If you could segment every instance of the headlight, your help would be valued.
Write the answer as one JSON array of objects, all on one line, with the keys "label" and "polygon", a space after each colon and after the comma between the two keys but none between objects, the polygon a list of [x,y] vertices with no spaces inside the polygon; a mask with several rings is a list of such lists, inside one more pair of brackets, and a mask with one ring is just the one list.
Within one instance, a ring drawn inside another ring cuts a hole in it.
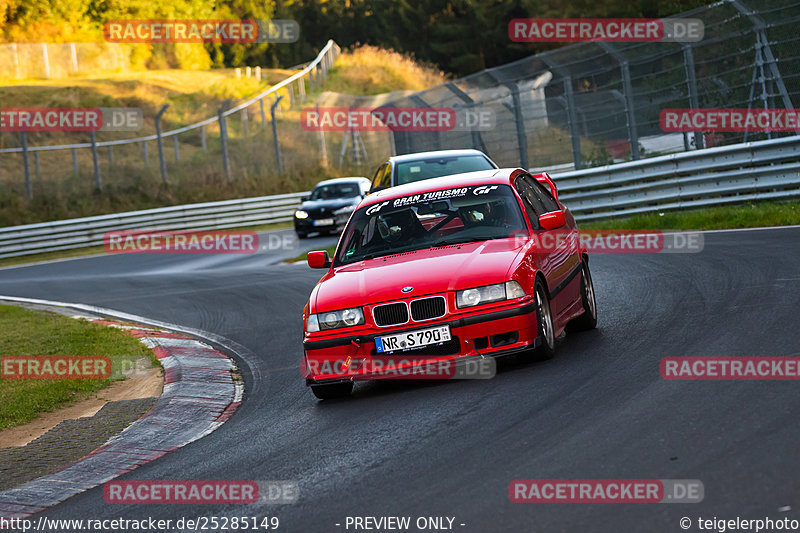
[{"label": "headlight", "polygon": [[456,293],[456,303],[458,308],[462,308],[522,297],[525,293],[520,284],[515,281],[509,281],[504,283],[490,285],[462,290]]},{"label": "headlight", "polygon": [[308,218],[309,214],[306,212],[302,210],[297,210],[295,213],[295,217],[299,219],[303,219]]},{"label": "headlight", "polygon": [[363,312],[361,308],[351,308],[348,309],[309,315],[306,326],[307,332],[316,332],[322,330],[327,330],[360,325],[365,323]]}]

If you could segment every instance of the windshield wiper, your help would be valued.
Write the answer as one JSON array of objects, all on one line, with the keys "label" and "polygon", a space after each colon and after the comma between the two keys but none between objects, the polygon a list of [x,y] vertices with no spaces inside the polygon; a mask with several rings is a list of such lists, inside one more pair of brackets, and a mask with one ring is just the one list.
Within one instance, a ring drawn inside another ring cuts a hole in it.
[{"label": "windshield wiper", "polygon": [[432,247],[446,246],[447,245],[462,244],[472,242],[482,241],[491,239],[493,237],[477,237],[474,236],[470,237],[463,237],[456,239],[441,239],[433,243]]}]

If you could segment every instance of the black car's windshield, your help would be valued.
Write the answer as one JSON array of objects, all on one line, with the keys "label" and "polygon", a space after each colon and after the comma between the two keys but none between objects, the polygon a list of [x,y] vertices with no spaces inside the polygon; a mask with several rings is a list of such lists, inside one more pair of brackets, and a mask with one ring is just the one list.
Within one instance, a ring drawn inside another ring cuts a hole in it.
[{"label": "black car's windshield", "polygon": [[344,183],[339,183],[320,185],[315,188],[310,196],[310,200],[315,201],[322,200],[357,197],[362,193],[357,182],[346,182]]},{"label": "black car's windshield", "polygon": [[396,163],[397,185],[414,182],[431,178],[476,171],[493,169],[494,167],[487,158],[481,155],[469,155],[465,156],[443,157]]},{"label": "black car's windshield", "polygon": [[345,264],[408,251],[460,243],[509,237],[527,229],[517,199],[508,185],[480,185],[440,190],[403,197],[374,204],[360,209],[354,214],[347,227],[337,255],[337,264]]}]

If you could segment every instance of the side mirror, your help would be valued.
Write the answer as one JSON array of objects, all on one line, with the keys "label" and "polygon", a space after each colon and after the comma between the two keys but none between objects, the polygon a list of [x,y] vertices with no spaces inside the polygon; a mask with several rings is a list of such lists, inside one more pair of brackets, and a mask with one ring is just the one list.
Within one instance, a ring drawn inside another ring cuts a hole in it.
[{"label": "side mirror", "polygon": [[301,197],[301,202],[305,202],[310,200],[310,195],[306,195]]},{"label": "side mirror", "polygon": [[561,210],[542,214],[539,217],[539,225],[546,230],[552,230],[557,229],[566,225],[565,215]]},{"label": "side mirror", "polygon": [[312,251],[308,252],[307,256],[307,260],[309,267],[314,268],[328,268],[331,266],[332,262],[327,251],[323,250],[324,251]]}]

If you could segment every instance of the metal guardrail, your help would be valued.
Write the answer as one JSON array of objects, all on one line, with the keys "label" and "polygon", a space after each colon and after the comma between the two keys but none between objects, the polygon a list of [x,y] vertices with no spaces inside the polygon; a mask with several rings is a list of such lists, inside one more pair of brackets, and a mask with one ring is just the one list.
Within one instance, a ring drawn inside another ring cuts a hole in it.
[{"label": "metal guardrail", "polygon": [[729,204],[755,200],[800,197],[800,135],[777,139],[745,143],[669,155],[576,171],[552,174],[559,191],[559,196],[580,221],[614,217],[625,217],[641,213]]},{"label": "metal guardrail", "polygon": [[115,231],[136,231],[217,230],[253,226],[291,221],[294,212],[299,205],[301,197],[310,193],[300,192],[279,195],[177,206],[27,225],[0,228],[0,258],[10,257],[102,245],[105,233]]},{"label": "metal guardrail", "polygon": [[[664,156],[583,170],[552,174],[562,199],[580,221],[684,208],[692,208],[755,200],[800,197],[800,135],[778,139],[746,143]],[[0,258],[100,245],[106,232],[129,230],[165,231],[227,229],[290,221],[305,192],[178,206],[28,225],[0,228]]]}]

